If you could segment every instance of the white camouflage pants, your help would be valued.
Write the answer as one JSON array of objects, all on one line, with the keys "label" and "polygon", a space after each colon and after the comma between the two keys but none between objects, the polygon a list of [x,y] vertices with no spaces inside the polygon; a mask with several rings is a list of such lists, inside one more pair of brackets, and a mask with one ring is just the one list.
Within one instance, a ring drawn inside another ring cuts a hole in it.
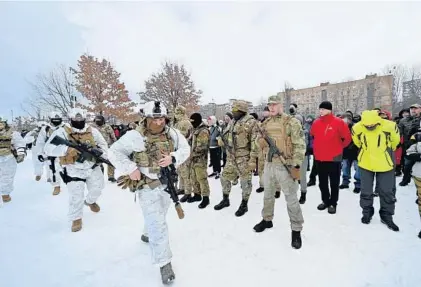
[{"label": "white camouflage pants", "polygon": [[171,200],[171,199],[168,193],[164,191],[164,186],[160,186],[152,190],[148,188],[143,189],[138,192],[138,197],[142,210],[145,224],[143,233],[149,237],[149,244],[151,251],[152,263],[161,267],[171,262],[172,254],[169,244],[169,239],[168,228],[166,220],[166,216]]},{"label": "white camouflage pants", "polygon": [[13,155],[9,155],[5,156],[0,156],[0,195],[8,195],[12,192],[14,188],[13,186],[15,174],[16,174],[17,164],[16,160]]},{"label": "white camouflage pants", "polygon": [[[89,204],[95,203],[101,194],[104,187],[104,177],[102,172],[99,166],[93,169],[89,169],[83,170],[77,169],[71,166],[66,167],[67,172],[70,177],[76,177],[87,180],[86,182],[82,181],[72,181],[67,184],[68,191],[69,195],[69,212],[68,214],[69,220],[73,221],[82,218],[83,212],[84,202],[85,200]],[[87,188],[88,192],[85,199],[85,184]]]}]

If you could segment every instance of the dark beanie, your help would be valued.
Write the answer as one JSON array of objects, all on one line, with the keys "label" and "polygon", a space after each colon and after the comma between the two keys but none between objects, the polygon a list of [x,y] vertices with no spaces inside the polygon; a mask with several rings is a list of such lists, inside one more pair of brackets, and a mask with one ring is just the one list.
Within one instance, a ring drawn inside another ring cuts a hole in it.
[{"label": "dark beanie", "polygon": [[324,101],[319,105],[319,109],[324,109],[333,111],[332,110],[332,103],[328,101]]},{"label": "dark beanie", "polygon": [[227,112],[226,115],[231,119],[233,119],[233,114],[231,112]]},{"label": "dark beanie", "polygon": [[202,117],[200,113],[194,113],[190,116],[191,122],[194,128],[197,128],[202,122]]}]

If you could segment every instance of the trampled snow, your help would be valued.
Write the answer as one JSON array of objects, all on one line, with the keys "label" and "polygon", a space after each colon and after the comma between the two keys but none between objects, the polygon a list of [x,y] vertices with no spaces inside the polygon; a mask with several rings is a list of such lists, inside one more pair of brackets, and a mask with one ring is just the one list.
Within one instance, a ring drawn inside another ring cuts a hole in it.
[{"label": "trampled snow", "polygon": [[[172,205],[167,215],[169,226],[174,268],[176,279],[172,286],[187,287],[254,287],[258,286],[331,287],[356,287],[421,286],[420,260],[421,256],[421,240],[417,236],[421,226],[413,183],[406,187],[398,187],[395,221],[402,231],[395,233],[379,222],[377,197],[375,206],[376,213],[370,225],[360,224],[361,210],[359,206],[359,196],[352,193],[352,188],[340,191],[340,197],[336,215],[331,215],[324,211],[318,211],[316,207],[320,202],[320,193],[317,186],[308,188],[308,201],[302,206],[305,222],[302,234],[303,246],[299,251],[290,247],[290,228],[285,201],[282,196],[276,201],[274,227],[259,234],[253,232],[253,226],[260,221],[264,195],[253,192],[249,204],[249,212],[237,219],[234,214],[241,201],[241,191],[239,185],[233,187],[230,207],[217,212],[212,207],[222,199],[220,180],[210,179],[211,191],[211,204],[204,211],[197,208],[198,203],[183,204],[185,219],[179,220]],[[134,194],[120,189],[115,184],[107,183],[99,202],[102,211],[95,215],[85,206],[82,231],[75,233],[70,232],[70,223],[67,219],[67,191],[64,186],[60,195],[52,197],[52,188],[46,181],[45,175],[39,183],[34,181],[31,154],[18,168],[12,200],[0,209],[0,287],[148,287],[161,286],[159,268],[151,265],[149,246],[139,240],[144,226],[139,204],[134,202]],[[253,177],[253,190],[257,189],[258,177]]]}]

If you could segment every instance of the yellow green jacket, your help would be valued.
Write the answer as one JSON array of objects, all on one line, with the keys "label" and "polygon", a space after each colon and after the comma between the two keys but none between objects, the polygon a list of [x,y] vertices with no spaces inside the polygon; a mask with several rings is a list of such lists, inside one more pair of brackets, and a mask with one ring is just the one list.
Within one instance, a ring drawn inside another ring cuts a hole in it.
[{"label": "yellow green jacket", "polygon": [[[385,172],[394,169],[393,153],[400,141],[400,136],[397,126],[394,122],[383,120],[378,116],[376,111],[365,111],[362,115],[362,120],[352,127],[352,138],[354,143],[360,150],[358,156],[358,166],[364,169],[374,172]],[[373,130],[368,130],[364,125],[370,125],[377,122],[378,126]]]}]

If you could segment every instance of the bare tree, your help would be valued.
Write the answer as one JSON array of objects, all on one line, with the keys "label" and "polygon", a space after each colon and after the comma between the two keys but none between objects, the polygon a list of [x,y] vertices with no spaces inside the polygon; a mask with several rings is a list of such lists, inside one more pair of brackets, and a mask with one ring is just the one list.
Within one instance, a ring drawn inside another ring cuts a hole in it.
[{"label": "bare tree", "polygon": [[41,111],[56,110],[60,112],[65,116],[72,107],[73,107],[76,100],[76,91],[73,86],[72,75],[70,68],[63,65],[58,65],[48,74],[38,74],[35,81],[29,83],[31,86],[34,93],[25,103],[27,107],[26,111],[31,110]]},{"label": "bare tree", "polygon": [[384,68],[382,73],[385,75],[393,75],[392,98],[392,109],[393,113],[396,113],[402,107],[403,95],[403,82],[407,80],[408,75],[408,71],[407,67],[401,64],[398,64],[394,65],[389,65]]}]

